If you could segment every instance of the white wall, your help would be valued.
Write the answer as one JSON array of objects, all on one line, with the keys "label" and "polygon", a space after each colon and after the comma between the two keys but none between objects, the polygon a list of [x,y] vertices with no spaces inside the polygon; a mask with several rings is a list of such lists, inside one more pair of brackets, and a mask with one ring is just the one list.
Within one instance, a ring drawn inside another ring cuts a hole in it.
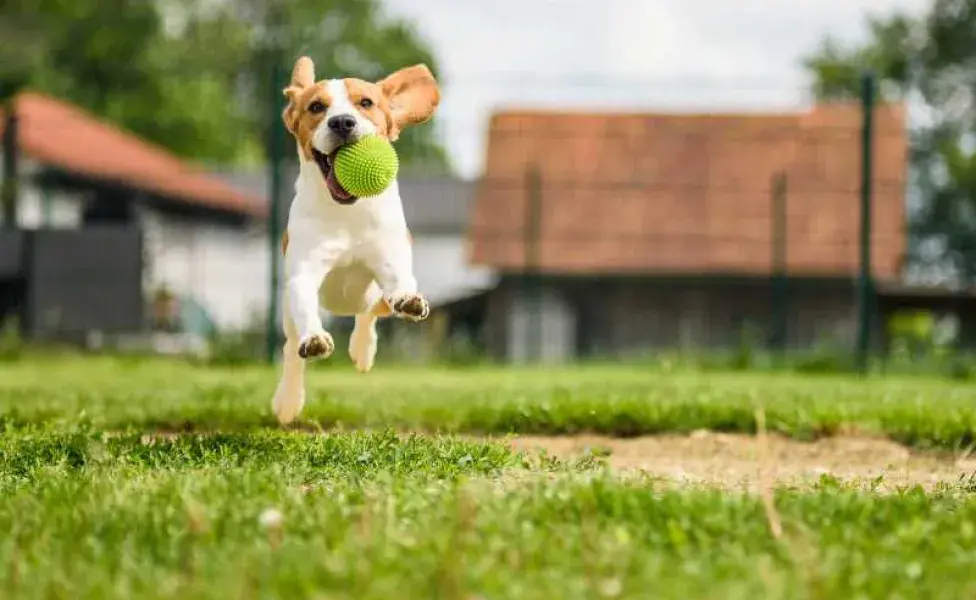
[{"label": "white wall", "polygon": [[[262,319],[268,303],[269,251],[264,225],[259,223],[249,230],[173,218],[147,209],[143,214],[148,263],[146,267],[146,283],[147,297],[161,284],[179,295],[192,297],[205,306],[219,326],[229,328],[245,326],[255,310]],[[496,277],[490,269],[468,267],[464,236],[414,234],[414,269],[420,291],[435,305],[459,299],[494,286]]]},{"label": "white wall", "polygon": [[493,287],[497,281],[493,271],[487,268],[469,266],[465,239],[463,235],[455,234],[431,234],[413,233],[413,250],[414,272],[417,279],[420,292],[425,295],[432,304],[437,305],[463,298],[472,294]]},{"label": "white wall", "polygon": [[[246,326],[255,312],[263,318],[268,303],[269,250],[264,223],[257,223],[248,228],[225,225],[197,219],[178,218],[147,207],[138,209],[145,236],[146,259],[144,284],[147,301],[161,285],[180,296],[191,297],[204,306],[218,326],[231,329]],[[421,292],[435,305],[453,301],[494,286],[496,279],[491,269],[468,266],[464,235],[415,233],[413,246],[415,271]],[[77,194],[43,192],[28,183],[20,189],[19,221],[23,228],[53,227],[74,228],[81,225],[85,197]],[[28,173],[34,166],[26,164],[23,172]]]},{"label": "white wall", "polygon": [[219,328],[234,329],[253,324],[252,317],[256,314],[263,318],[268,303],[269,256],[270,252],[263,223],[246,228],[174,217],[147,209],[141,215],[145,234],[146,262],[145,288],[148,297],[161,285],[181,297],[191,297],[204,306]]},{"label": "white wall", "polygon": [[545,288],[538,290],[534,298],[529,296],[527,292],[516,292],[507,314],[507,357],[511,362],[522,363],[527,362],[562,363],[571,361],[576,353],[576,338],[577,316],[573,307],[559,291],[554,289]]},{"label": "white wall", "polygon": [[[221,327],[236,328],[248,325],[252,314],[258,312],[263,319],[268,300],[269,250],[264,223],[258,223],[250,227],[231,226],[197,219],[177,218],[146,207],[138,209],[145,236],[146,263],[143,287],[146,299],[162,284],[179,296],[192,297],[207,309],[212,319]],[[82,194],[43,190],[31,183],[31,177],[37,170],[37,164],[28,160],[22,163],[20,172],[24,177],[19,192],[18,219],[20,227],[31,230],[44,227],[75,228],[82,226],[85,198]]]},{"label": "white wall", "polygon": [[76,195],[43,191],[31,185],[21,186],[18,219],[20,227],[25,229],[52,228],[78,228],[82,222],[83,198]]},{"label": "white wall", "polygon": [[[59,191],[43,190],[33,184],[30,178],[37,172],[37,165],[31,161],[25,161],[20,167],[19,172],[22,177],[18,193],[18,226],[23,229],[54,228],[75,228],[81,225],[84,205],[84,195]],[[0,165],[0,177],[2,177],[2,165]],[[0,223],[2,223],[2,214],[0,214]]]}]

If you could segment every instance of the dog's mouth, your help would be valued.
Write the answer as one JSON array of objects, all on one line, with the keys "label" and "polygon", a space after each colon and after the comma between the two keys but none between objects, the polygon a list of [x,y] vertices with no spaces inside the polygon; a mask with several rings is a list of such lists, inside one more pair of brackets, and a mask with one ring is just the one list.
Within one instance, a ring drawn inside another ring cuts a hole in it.
[{"label": "dog's mouth", "polygon": [[331,195],[336,202],[340,204],[347,205],[355,202],[359,199],[344,189],[335,176],[334,165],[335,158],[338,150],[334,151],[330,154],[323,153],[312,147],[312,155],[325,181],[327,187]]}]

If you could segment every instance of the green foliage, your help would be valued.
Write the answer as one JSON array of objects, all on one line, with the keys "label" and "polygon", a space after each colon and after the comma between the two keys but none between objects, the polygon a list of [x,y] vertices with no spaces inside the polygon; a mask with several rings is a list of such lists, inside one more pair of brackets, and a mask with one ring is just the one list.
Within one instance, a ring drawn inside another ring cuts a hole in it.
[{"label": "green foliage", "polygon": [[[9,0],[0,11],[1,27],[19,37],[22,30],[32,42],[26,47],[18,41],[2,45],[0,80],[23,79],[22,85],[67,100],[183,156],[222,161],[234,160],[249,141],[227,133],[244,130],[245,115],[230,102],[234,73],[210,68],[211,53],[185,54],[191,50],[185,40],[168,36],[164,30],[164,17],[155,3],[138,0]],[[11,65],[20,65],[21,73],[12,73]]]},{"label": "green foliage", "polygon": [[733,355],[731,365],[733,369],[740,370],[748,370],[756,367],[756,361],[763,343],[763,333],[762,328],[753,322],[746,322],[741,329],[739,339],[739,343]]},{"label": "green foliage", "polygon": [[945,318],[940,319],[928,311],[906,311],[893,315],[888,324],[888,331],[890,346],[886,367],[903,372],[936,372],[957,380],[969,380],[975,375],[976,364],[971,356],[959,352],[956,348],[958,333],[952,323]]},{"label": "green foliage", "polygon": [[26,345],[21,333],[19,319],[12,317],[8,317],[0,321],[0,362],[14,361],[21,359],[24,355]]},{"label": "green foliage", "polygon": [[492,361],[486,353],[484,348],[474,336],[469,334],[459,333],[448,338],[442,348],[438,349],[438,358],[443,365],[454,368],[466,368],[489,365]]},{"label": "green foliage", "polygon": [[935,353],[939,347],[935,334],[936,325],[934,317],[929,311],[910,311],[893,315],[888,324],[888,332],[893,348],[893,352],[901,358],[917,358]]},{"label": "green foliage", "polygon": [[845,47],[833,37],[826,37],[816,51],[804,59],[804,65],[813,77],[813,92],[819,99],[859,99],[861,94],[861,79],[865,69],[872,68],[884,86],[882,91],[886,100],[904,97],[910,83],[912,62],[924,50],[919,44],[919,23],[905,15],[896,13],[886,18],[868,17],[869,43],[862,47]]},{"label": "green foliage", "polygon": [[854,358],[849,349],[842,349],[826,343],[822,343],[810,351],[800,353],[791,359],[791,366],[794,371],[801,374],[836,374],[855,373],[857,369]]},{"label": "green foliage", "polygon": [[259,330],[245,329],[245,330],[226,332],[215,332],[210,336],[204,362],[211,365],[230,366],[240,366],[258,363],[264,359],[265,347],[265,333]]},{"label": "green foliage", "polygon": [[937,242],[942,257],[951,257],[967,281],[976,274],[976,152],[969,141],[976,132],[976,106],[962,99],[971,96],[971,65],[976,57],[976,0],[935,0],[926,14],[918,18],[896,13],[885,18],[871,17],[868,22],[870,34],[868,42],[861,47],[844,47],[830,37],[803,62],[812,78],[812,89],[817,97],[823,99],[852,99],[860,96],[860,76],[866,68],[874,69],[881,83],[881,95],[884,100],[921,100],[928,109],[928,118],[913,124],[911,153],[912,179],[923,201],[920,210],[911,216],[910,233],[917,240],[929,239]]},{"label": "green foliage", "polygon": [[[231,0],[217,3],[201,0],[7,0],[0,5],[0,97],[25,85],[73,102],[180,155],[207,162],[254,162],[262,159],[269,126],[282,127],[279,116],[284,101],[271,74],[275,66],[287,73],[298,53],[308,53],[317,61],[320,77],[341,74],[373,79],[414,62],[425,62],[436,72],[437,65],[425,44],[407,23],[382,17],[378,0],[334,0],[314,2],[295,0]],[[397,145],[403,161],[431,161],[446,168],[446,156],[434,140],[432,126],[412,129]],[[274,39],[281,40],[280,49],[272,51]]]}]

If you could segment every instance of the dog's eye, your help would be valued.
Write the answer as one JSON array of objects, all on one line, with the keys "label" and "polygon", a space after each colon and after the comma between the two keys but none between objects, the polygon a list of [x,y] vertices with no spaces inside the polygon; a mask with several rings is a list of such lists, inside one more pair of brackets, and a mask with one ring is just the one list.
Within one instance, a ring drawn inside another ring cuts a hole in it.
[{"label": "dog's eye", "polygon": [[310,113],[316,114],[324,112],[326,108],[325,104],[320,101],[315,100],[310,104],[307,109]]},{"label": "dog's eye", "polygon": [[372,107],[374,104],[372,100],[368,98],[363,98],[360,102],[360,106],[364,108],[364,109],[368,109]]}]

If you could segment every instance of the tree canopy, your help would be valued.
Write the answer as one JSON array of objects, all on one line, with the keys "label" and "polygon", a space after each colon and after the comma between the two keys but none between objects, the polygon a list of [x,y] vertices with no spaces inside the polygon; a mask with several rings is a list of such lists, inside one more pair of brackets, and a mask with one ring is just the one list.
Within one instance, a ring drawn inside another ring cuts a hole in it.
[{"label": "tree canopy", "polygon": [[[184,157],[215,163],[256,164],[264,159],[269,126],[281,127],[280,115],[284,100],[272,76],[274,61],[285,74],[298,54],[308,54],[315,59],[320,76],[339,75],[376,79],[395,69],[423,61],[437,74],[437,65],[428,46],[407,22],[384,17],[376,0],[82,0],[5,0],[0,7],[0,96],[25,87],[66,99]],[[432,168],[447,168],[445,153],[435,141],[433,128],[425,125],[406,132],[396,146],[405,164],[422,162]]]},{"label": "tree canopy", "polygon": [[882,99],[907,101],[914,106],[910,150],[913,183],[920,202],[910,215],[909,231],[914,241],[934,241],[937,254],[950,262],[968,282],[976,272],[976,96],[976,0],[935,0],[928,12],[918,17],[901,13],[868,17],[869,40],[861,46],[845,46],[828,37],[803,63],[812,77],[812,90],[819,99],[853,98],[859,94],[860,78],[865,69],[873,69],[878,77]]}]

